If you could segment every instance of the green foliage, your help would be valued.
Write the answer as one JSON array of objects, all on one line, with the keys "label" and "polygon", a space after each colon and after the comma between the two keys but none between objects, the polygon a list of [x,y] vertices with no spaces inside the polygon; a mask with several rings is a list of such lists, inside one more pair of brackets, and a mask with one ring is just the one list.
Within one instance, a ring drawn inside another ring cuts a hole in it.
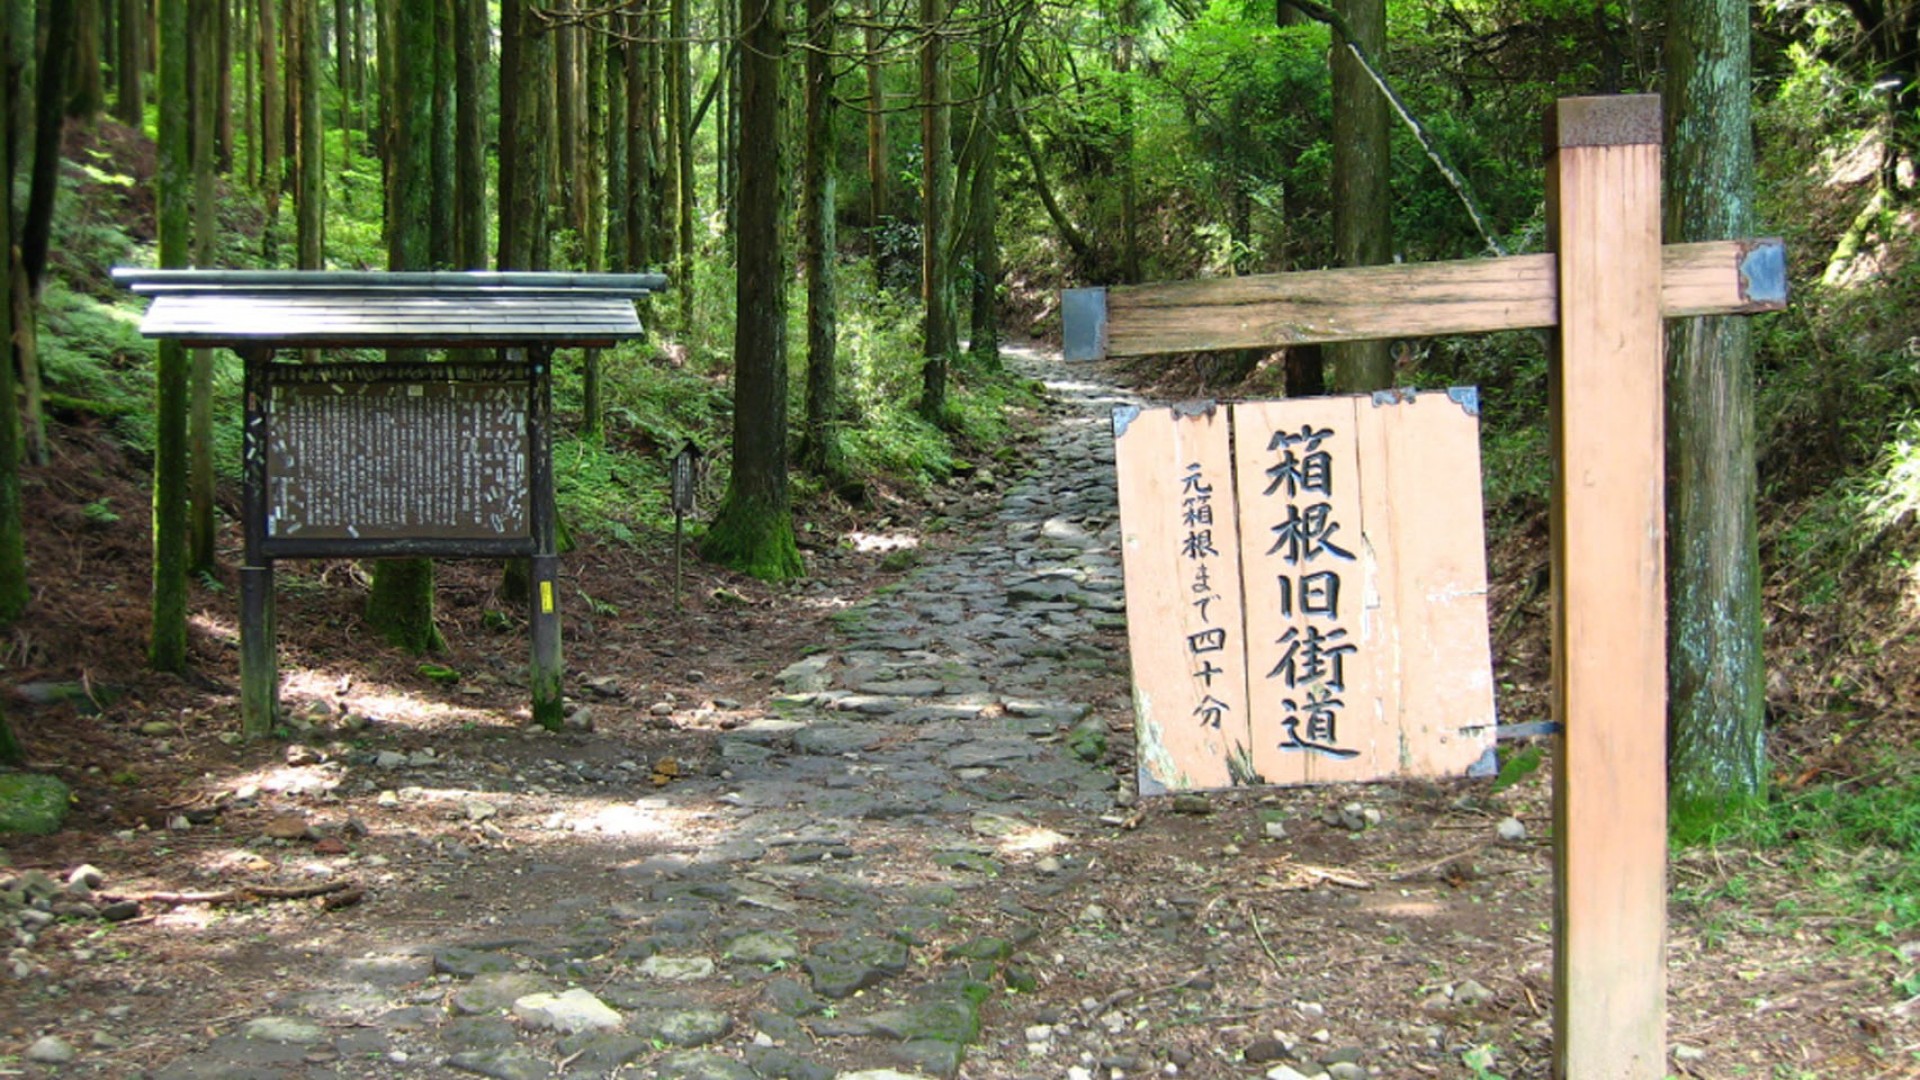
[{"label": "green foliage", "polygon": [[[1737,845],[1760,851],[1816,889],[1866,931],[1841,932],[1855,944],[1882,944],[1920,928],[1920,774],[1891,757],[1880,771],[1859,779],[1818,785],[1740,811],[1676,823],[1675,842],[1681,845]],[[1735,891],[1727,891],[1727,898],[1738,901]]]}]

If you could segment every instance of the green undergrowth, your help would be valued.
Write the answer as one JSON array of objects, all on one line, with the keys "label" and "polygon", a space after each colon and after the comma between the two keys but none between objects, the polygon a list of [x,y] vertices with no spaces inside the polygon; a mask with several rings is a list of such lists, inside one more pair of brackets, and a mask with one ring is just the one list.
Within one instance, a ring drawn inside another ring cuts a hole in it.
[{"label": "green undergrowth", "polygon": [[[1675,823],[1675,844],[1713,849],[1744,848],[1799,882],[1773,914],[1784,916],[1810,914],[1809,905],[1842,916],[1827,922],[1833,942],[1844,947],[1886,948],[1920,930],[1920,771],[1908,760],[1889,755],[1882,768],[1855,779],[1814,785],[1727,813],[1701,815]],[[1751,890],[1746,878],[1734,874],[1708,891],[1746,904]]]}]

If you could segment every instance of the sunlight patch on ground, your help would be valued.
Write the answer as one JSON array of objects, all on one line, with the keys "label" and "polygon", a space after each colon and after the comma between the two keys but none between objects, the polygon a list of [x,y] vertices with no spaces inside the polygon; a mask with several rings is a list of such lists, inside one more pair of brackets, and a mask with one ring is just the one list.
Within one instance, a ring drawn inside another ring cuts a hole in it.
[{"label": "sunlight patch on ground", "polygon": [[855,551],[864,553],[885,552],[917,548],[920,544],[920,539],[913,534],[903,533],[882,534],[861,532],[856,530],[846,534],[845,538]]},{"label": "sunlight patch on ground", "polygon": [[192,630],[212,640],[231,645],[237,645],[239,641],[239,631],[236,623],[223,619],[217,618],[202,612],[189,616],[189,624]]}]

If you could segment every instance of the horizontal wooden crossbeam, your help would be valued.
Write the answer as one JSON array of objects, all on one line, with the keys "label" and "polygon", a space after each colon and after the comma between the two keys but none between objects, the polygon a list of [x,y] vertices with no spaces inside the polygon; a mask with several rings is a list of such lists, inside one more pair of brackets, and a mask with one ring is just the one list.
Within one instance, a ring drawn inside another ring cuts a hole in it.
[{"label": "horizontal wooden crossbeam", "polygon": [[[1354,340],[1418,337],[1553,327],[1559,319],[1557,255],[1549,253],[1500,258],[1338,269],[1068,291],[1063,303],[1067,360],[1296,345]],[[1784,247],[1778,238],[1671,245],[1662,249],[1662,313],[1668,317],[1756,313],[1783,309],[1787,300]]]}]

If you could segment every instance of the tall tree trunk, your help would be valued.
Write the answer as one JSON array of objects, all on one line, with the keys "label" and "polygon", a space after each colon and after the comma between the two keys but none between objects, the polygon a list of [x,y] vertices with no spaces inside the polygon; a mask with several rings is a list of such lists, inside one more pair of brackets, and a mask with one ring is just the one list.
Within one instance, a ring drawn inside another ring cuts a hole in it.
[{"label": "tall tree trunk", "polygon": [[232,4],[243,0],[216,0],[216,46],[213,50],[217,72],[214,107],[216,169],[222,175],[232,175],[235,142],[232,75],[234,39]]},{"label": "tall tree trunk", "polygon": [[[604,226],[606,215],[606,175],[602,168],[601,155],[606,141],[607,119],[602,92],[606,82],[607,36],[598,32],[586,34],[581,41],[586,51],[585,76],[580,82],[586,115],[586,138],[582,140],[576,170],[583,192],[582,239],[586,269],[592,272],[606,269]],[[596,440],[602,438],[604,407],[602,395],[600,350],[587,348],[583,353],[583,435]]]},{"label": "tall tree trunk", "polygon": [[[279,30],[277,24],[279,0],[257,0],[257,27],[260,68],[262,134],[261,141],[261,184],[265,197],[269,225],[276,219],[282,191],[283,177],[282,153],[285,139],[283,124],[284,109],[282,99],[283,86],[279,66]],[[272,236],[270,227],[263,235]]]},{"label": "tall tree trunk", "polygon": [[[388,269],[398,271],[428,269],[433,248],[432,220],[435,71],[436,0],[398,0],[394,13],[394,95],[390,150],[394,188],[388,195],[394,217],[389,230]],[[376,565],[367,611],[369,624],[392,645],[419,654],[441,646],[433,611],[434,570],[430,559],[381,559]],[[392,355],[397,361],[413,358],[397,350]]]},{"label": "tall tree trunk", "polygon": [[119,7],[117,22],[116,106],[114,116],[129,127],[140,128],[144,122],[144,90],[143,75],[147,51],[144,40],[144,0],[116,0]]},{"label": "tall tree trunk", "polygon": [[[656,255],[653,237],[654,213],[654,135],[658,101],[652,92],[658,81],[650,79],[649,72],[656,69],[657,46],[649,42],[628,42],[626,55],[627,75],[627,112],[626,147],[629,190],[625,212],[629,266],[638,271],[654,266]],[[630,31],[638,33],[648,32],[655,21],[652,16],[629,11],[625,20]]]},{"label": "tall tree trunk", "polygon": [[[1391,204],[1389,145],[1390,104],[1345,44],[1345,38],[1336,29],[1332,66],[1333,94],[1333,221],[1335,260],[1341,266],[1377,265],[1391,261]],[[1393,366],[1387,340],[1344,343],[1326,346],[1334,365],[1336,390],[1353,394],[1392,386]],[[1386,0],[1335,0],[1333,5],[1362,49],[1379,64],[1386,62]]]},{"label": "tall tree trunk", "polygon": [[619,37],[627,31],[627,16],[624,11],[616,11],[609,15],[609,28],[614,34],[606,44],[604,92],[606,115],[606,136],[602,149],[607,167],[604,259],[606,267],[613,272],[629,272],[636,268],[629,256],[629,228],[628,215],[630,201],[628,159],[629,58],[633,45]]},{"label": "tall tree trunk", "polygon": [[[1763,791],[1765,675],[1757,534],[1753,367],[1747,319],[1736,316],[1680,320],[1670,326],[1668,345],[1667,435],[1670,773],[1671,807],[1676,820],[1697,826],[1719,818],[1729,806],[1754,799]],[[1670,5],[1666,49],[1668,127],[1666,237],[1669,242],[1737,239],[1752,229],[1753,153],[1750,131],[1749,4],[1735,0],[1695,0]]]},{"label": "tall tree trunk", "polygon": [[487,189],[485,171],[486,134],[483,72],[488,61],[490,32],[486,0],[454,0],[455,74],[455,160],[456,248],[455,267],[466,269],[485,269],[487,265]]},{"label": "tall tree trunk", "polygon": [[675,175],[673,180],[676,266],[675,280],[680,300],[679,324],[683,329],[691,326],[693,314],[693,263],[695,198],[694,185],[694,136],[692,121],[692,85],[689,0],[670,0],[669,15],[670,96],[672,157]]},{"label": "tall tree trunk", "polygon": [[[30,597],[24,551],[24,532],[19,447],[20,429],[12,362],[0,362],[0,428],[0,625],[10,624],[24,612]],[[12,98],[16,90],[10,60],[12,53],[12,17],[0,15],[0,191],[12,192],[15,173],[11,134]],[[12,198],[0,198],[0,293],[0,361],[7,361],[4,343],[12,341],[13,292],[15,280],[12,210]],[[136,50],[127,55],[137,72],[143,52]],[[1,729],[0,740],[10,740],[11,734]],[[6,728],[6,718],[0,715],[0,729]]]},{"label": "tall tree trunk", "polygon": [[353,158],[351,76],[351,12],[349,0],[334,0],[334,61],[335,83],[338,99],[338,127],[341,134],[341,172],[343,176],[351,171]]},{"label": "tall tree trunk", "polygon": [[[257,32],[257,18],[252,0],[234,0],[240,7],[240,24],[237,30],[237,38],[242,61],[242,127],[245,134],[246,151],[242,164],[242,181],[250,189],[257,191],[259,186],[259,173],[258,162],[260,142],[258,123],[257,87],[258,53],[256,46]],[[142,0],[129,0],[136,4]]]},{"label": "tall tree trunk", "polygon": [[[580,143],[578,96],[580,58],[580,34],[578,25],[566,24],[553,30],[554,58],[555,127],[558,156],[556,162],[557,196],[565,215],[566,227],[571,233],[575,256],[585,231],[582,197],[584,178],[579,173]],[[569,265],[578,265],[577,256],[568,259]],[[562,8],[563,15],[572,15],[570,8]]]},{"label": "tall tree trunk", "polygon": [[[218,51],[214,31],[218,16],[213,8],[223,0],[189,0],[190,46],[196,53],[190,74],[191,107],[196,116],[190,134],[193,181],[193,261],[197,267],[208,268],[215,264],[216,225],[214,192],[215,124],[212,116],[217,98],[216,60]],[[188,450],[189,458],[189,527],[188,556],[190,573],[209,573],[216,567],[215,474],[213,459],[213,350],[196,347],[190,355]]]},{"label": "tall tree trunk", "polygon": [[917,410],[936,424],[945,421],[948,366],[956,345],[947,253],[952,201],[949,73],[944,35],[948,9],[947,0],[920,0],[919,11],[923,42],[920,54],[920,85],[923,155],[921,269],[924,314],[922,391]]},{"label": "tall tree trunk", "polygon": [[71,17],[74,21],[73,53],[69,73],[66,115],[85,124],[92,124],[104,106],[104,89],[101,64],[102,0],[72,0]]},{"label": "tall tree trunk", "polygon": [[320,99],[321,41],[318,17],[318,0],[294,0],[295,33],[298,80],[295,200],[296,204],[298,265],[303,269],[321,269],[324,265],[324,221],[325,197]]},{"label": "tall tree trunk", "polygon": [[70,0],[49,0],[46,10],[46,30],[35,76],[38,81],[36,108],[33,123],[33,152],[27,205],[19,236],[24,293],[14,298],[14,360],[20,372],[24,394],[25,440],[29,460],[44,466],[48,460],[37,343],[38,321],[36,310],[44,284],[56,202],[68,80],[76,42],[75,11]]},{"label": "tall tree trunk", "polygon": [[886,249],[883,242],[885,225],[892,213],[891,182],[887,136],[886,100],[882,59],[881,0],[869,0],[864,35],[864,64],[867,94],[866,133],[866,166],[868,185],[868,221],[869,251],[878,285],[884,287],[887,280]]},{"label": "tall tree trunk", "polygon": [[781,230],[787,186],[781,126],[782,3],[766,3],[742,11],[741,146],[751,159],[743,162],[739,200],[733,465],[728,491],[703,544],[704,555],[769,581],[799,576],[803,569],[793,535],[787,471],[786,250]]},{"label": "tall tree trunk", "polygon": [[1121,0],[1119,39],[1114,70],[1120,75],[1119,126],[1117,155],[1120,177],[1122,246],[1121,255],[1121,280],[1125,283],[1137,283],[1141,278],[1139,239],[1137,170],[1135,160],[1135,105],[1131,75],[1139,21],[1138,0]]},{"label": "tall tree trunk", "polygon": [[997,168],[999,133],[999,96],[1002,52],[1005,44],[999,24],[999,12],[996,0],[984,0],[981,11],[989,36],[982,48],[974,135],[976,162],[971,175],[969,212],[973,270],[970,293],[970,353],[990,370],[1000,367],[998,310],[999,252],[997,240]]},{"label": "tall tree trunk", "polygon": [[453,0],[432,0],[432,30],[429,171],[430,185],[429,268],[438,270],[456,267],[456,253],[456,111],[454,99],[456,72]]},{"label": "tall tree trunk", "polygon": [[537,0],[510,0],[503,10],[500,92],[499,269],[542,270],[547,262],[549,123],[549,99],[540,90],[552,87],[552,35],[544,31],[532,10]]},{"label": "tall tree trunk", "polygon": [[845,465],[838,438],[837,316],[834,286],[835,221],[834,172],[836,160],[833,107],[833,51],[835,32],[832,0],[806,0],[806,16],[804,160],[802,182],[802,260],[807,283],[807,353],[805,411],[801,456],[808,469],[837,481],[843,479]]},{"label": "tall tree trunk", "polygon": [[[187,579],[188,365],[186,351],[177,341],[163,340],[158,344],[155,371],[156,424],[152,495],[152,609],[148,653],[149,664],[158,671],[184,672],[187,659]],[[188,139],[188,0],[160,0],[156,39],[159,51],[156,97],[159,108],[156,180],[159,262],[163,269],[185,268],[189,260],[189,199],[191,167]]]}]

